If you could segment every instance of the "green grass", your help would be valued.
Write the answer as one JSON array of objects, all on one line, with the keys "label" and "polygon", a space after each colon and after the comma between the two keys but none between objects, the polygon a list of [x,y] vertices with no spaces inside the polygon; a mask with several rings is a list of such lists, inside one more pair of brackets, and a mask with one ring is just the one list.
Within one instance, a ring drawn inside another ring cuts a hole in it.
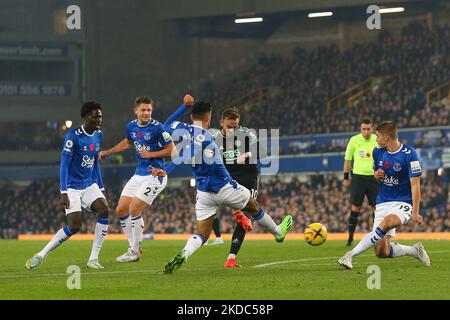
[{"label": "green grass", "polygon": [[[338,257],[345,253],[344,241],[330,241],[319,247],[311,247],[302,241],[289,241],[279,244],[274,241],[246,241],[237,260],[245,267],[241,269],[224,269],[223,265],[228,253],[230,242],[217,246],[207,246],[198,250],[178,271],[171,275],[161,273],[164,266],[184,245],[185,241],[144,241],[144,253],[139,262],[127,264],[116,264],[115,257],[126,251],[126,243],[122,241],[106,241],[101,256],[101,262],[106,269],[99,271],[85,268],[92,241],[68,241],[49,255],[42,265],[31,271],[25,270],[24,261],[45,246],[45,241],[13,241],[1,240],[0,245],[0,299],[229,299],[376,299],[450,299],[450,291],[448,287],[450,281],[450,246],[448,241],[422,241],[431,256],[433,267],[427,268],[414,258],[380,259],[375,257],[372,250],[354,259],[354,269],[350,271],[342,269],[336,263]],[[82,271],[80,290],[68,290],[66,284],[68,277],[66,270],[69,265],[79,265]],[[370,265],[378,265],[381,270],[381,290],[369,290],[366,285],[369,275],[366,268]],[[256,265],[287,260],[291,262],[256,268]],[[414,242],[404,241],[406,245]]]}]

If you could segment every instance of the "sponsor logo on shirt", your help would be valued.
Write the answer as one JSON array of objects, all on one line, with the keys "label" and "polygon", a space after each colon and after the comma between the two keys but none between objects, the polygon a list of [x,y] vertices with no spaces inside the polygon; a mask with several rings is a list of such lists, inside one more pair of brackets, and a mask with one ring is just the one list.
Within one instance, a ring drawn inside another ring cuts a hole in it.
[{"label": "sponsor logo on shirt", "polygon": [[151,150],[150,146],[140,144],[138,141],[134,141],[134,143],[135,147],[138,152],[142,150],[144,150],[151,151]]},{"label": "sponsor logo on shirt", "polygon": [[389,176],[385,175],[383,182],[385,185],[389,186],[393,187],[391,186],[399,185],[399,179],[392,177],[394,176]]},{"label": "sponsor logo on shirt", "polygon": [[81,164],[82,167],[91,168],[93,167],[95,161],[95,157],[92,157],[92,158],[87,155],[83,156],[83,162]]}]

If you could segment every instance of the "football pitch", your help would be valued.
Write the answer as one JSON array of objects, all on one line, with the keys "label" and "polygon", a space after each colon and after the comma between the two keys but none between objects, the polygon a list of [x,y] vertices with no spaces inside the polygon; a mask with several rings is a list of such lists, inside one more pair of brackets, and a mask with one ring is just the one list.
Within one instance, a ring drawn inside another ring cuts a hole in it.
[{"label": "football pitch", "polygon": [[[433,266],[428,268],[414,258],[378,259],[371,250],[353,260],[353,270],[343,270],[335,261],[347,251],[343,241],[329,241],[319,247],[312,247],[300,240],[289,240],[279,244],[274,241],[245,241],[237,260],[245,268],[237,269],[224,269],[223,265],[228,254],[230,240],[223,245],[201,247],[178,271],[171,275],[163,275],[163,266],[184,246],[185,241],[149,240],[143,242],[144,253],[139,262],[120,264],[115,262],[115,257],[125,252],[127,246],[125,241],[106,240],[99,259],[105,270],[86,269],[85,265],[90,252],[92,241],[69,241],[49,255],[37,269],[29,271],[24,268],[25,261],[45,245],[46,241],[27,241],[1,240],[0,245],[0,299],[142,299],[199,300],[222,299],[228,300],[247,299],[253,300],[266,299],[274,300],[321,299],[450,299],[450,241],[422,241],[430,256]],[[68,283],[75,283],[66,270],[72,265],[80,266],[80,289],[68,289]],[[372,265],[378,266],[380,271],[380,289],[372,289],[374,272]],[[415,241],[401,241],[405,244],[413,244]]]}]

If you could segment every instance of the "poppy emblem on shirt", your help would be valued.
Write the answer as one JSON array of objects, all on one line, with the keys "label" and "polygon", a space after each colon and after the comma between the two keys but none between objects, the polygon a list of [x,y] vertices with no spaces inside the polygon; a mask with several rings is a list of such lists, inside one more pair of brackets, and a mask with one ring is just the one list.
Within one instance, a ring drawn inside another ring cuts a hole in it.
[{"label": "poppy emblem on shirt", "polygon": [[142,138],[142,134],[139,132],[138,131],[137,135],[140,140]]},{"label": "poppy emblem on shirt", "polygon": [[95,149],[95,148],[94,144],[90,144],[90,150],[92,153]]},{"label": "poppy emblem on shirt", "polygon": [[365,155],[369,158],[372,156],[370,155],[372,154],[368,153]]},{"label": "poppy emblem on shirt", "polygon": [[385,161],[385,168],[388,169],[390,168],[390,162],[389,161]]}]

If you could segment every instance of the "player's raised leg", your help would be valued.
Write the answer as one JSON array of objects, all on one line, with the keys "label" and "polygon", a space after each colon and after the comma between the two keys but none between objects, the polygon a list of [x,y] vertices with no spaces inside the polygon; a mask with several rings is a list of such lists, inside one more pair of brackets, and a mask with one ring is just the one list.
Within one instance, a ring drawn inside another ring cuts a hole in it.
[{"label": "player's raised leg", "polygon": [[97,213],[98,217],[95,229],[95,236],[87,266],[94,269],[104,269],[99,262],[99,254],[103,244],[108,229],[109,221],[108,214],[109,216],[109,208],[105,198],[101,197],[95,200],[90,206],[93,211]]},{"label": "player's raised leg", "polygon": [[286,215],[282,222],[278,225],[274,222],[270,215],[268,215],[260,205],[254,198],[250,196],[247,206],[243,210],[249,213],[256,222],[267,231],[274,235],[276,242],[283,242],[287,233],[292,227],[292,223],[293,223],[291,215]]},{"label": "player's raised leg", "polygon": [[72,212],[67,215],[68,225],[60,229],[41,251],[36,254],[31,258],[26,261],[25,265],[26,269],[30,270],[35,268],[40,265],[50,252],[58,247],[67,240],[73,235],[79,232],[81,225],[81,212]]}]

